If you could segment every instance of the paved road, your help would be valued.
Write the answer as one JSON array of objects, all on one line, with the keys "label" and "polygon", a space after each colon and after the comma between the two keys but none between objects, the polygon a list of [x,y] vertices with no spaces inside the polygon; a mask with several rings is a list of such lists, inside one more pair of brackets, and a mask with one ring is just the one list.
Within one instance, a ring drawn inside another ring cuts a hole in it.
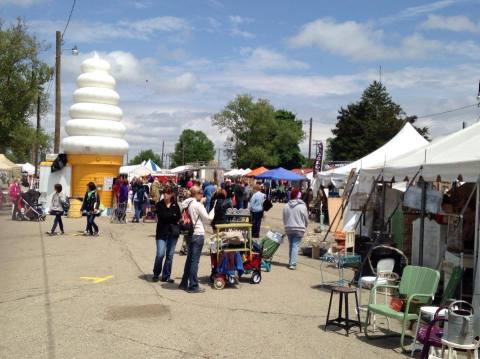
[{"label": "paved road", "polygon": [[[85,220],[65,219],[67,235],[50,237],[45,234],[53,220],[49,217],[45,223],[25,222],[13,222],[6,213],[0,215],[0,358],[246,358],[346,358],[399,357],[398,340],[365,341],[363,335],[353,334],[347,337],[341,332],[324,332],[323,328],[329,296],[328,292],[319,288],[319,262],[302,256],[297,271],[286,270],[287,246],[282,245],[275,258],[275,264],[271,273],[265,273],[261,285],[254,285],[244,282],[237,288],[229,288],[219,291],[210,288],[207,281],[211,265],[207,256],[202,256],[199,274],[207,291],[202,294],[190,294],[177,289],[176,285],[149,282],[144,278],[151,273],[154,253],[154,224],[110,224],[107,218],[101,218],[99,222],[102,236],[94,238],[76,235],[85,227]],[[281,205],[276,205],[267,215],[266,226],[281,229]],[[182,273],[184,257],[175,256],[173,273],[177,283]],[[328,278],[335,279],[333,270]]]}]

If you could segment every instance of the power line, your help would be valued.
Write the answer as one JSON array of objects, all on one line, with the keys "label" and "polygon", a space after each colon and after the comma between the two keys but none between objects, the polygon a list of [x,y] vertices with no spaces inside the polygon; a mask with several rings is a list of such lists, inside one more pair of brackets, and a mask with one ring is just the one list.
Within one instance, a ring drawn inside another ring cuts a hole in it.
[{"label": "power line", "polygon": [[73,0],[72,6],[70,12],[64,29],[62,33],[62,40],[63,38],[65,33],[69,25],[71,18],[72,15],[76,4],[76,0]]},{"label": "power line", "polygon": [[469,108],[472,108],[477,106],[477,104],[471,104],[473,105],[469,105],[453,109],[448,110],[441,112],[424,115],[421,116],[417,116],[417,119],[436,116],[453,112]]}]

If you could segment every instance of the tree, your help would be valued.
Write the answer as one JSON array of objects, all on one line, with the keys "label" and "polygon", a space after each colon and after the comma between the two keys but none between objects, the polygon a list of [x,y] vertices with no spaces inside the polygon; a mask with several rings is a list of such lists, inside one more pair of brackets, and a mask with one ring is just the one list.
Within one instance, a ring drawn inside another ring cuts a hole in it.
[{"label": "tree", "polygon": [[[362,157],[370,153],[380,147],[394,137],[404,125],[408,122],[412,124],[416,123],[416,116],[407,116],[401,107],[397,104],[393,102],[385,87],[380,82],[374,81],[362,94],[360,101],[350,104],[345,108],[341,108],[338,113],[336,126],[332,131],[334,136],[328,141],[327,156],[336,161],[352,161]],[[418,128],[416,126],[417,131],[428,139],[428,127]]]},{"label": "tree", "polygon": [[190,129],[186,129],[181,134],[175,146],[175,150],[172,156],[172,166],[179,166],[188,163],[203,161],[207,162],[214,159],[215,153],[214,143],[208,138],[204,132],[200,131],[195,131]]},{"label": "tree", "polygon": [[144,161],[148,161],[150,159],[158,165],[158,166],[163,167],[163,164],[162,159],[160,155],[156,153],[154,153],[152,149],[147,149],[149,150],[143,150],[138,153],[129,163],[131,165],[135,165],[140,164]]},{"label": "tree", "polygon": [[304,161],[304,157],[300,154],[299,144],[304,138],[302,127],[302,122],[296,119],[296,115],[286,110],[277,110],[265,99],[254,100],[251,95],[240,95],[228,103],[222,111],[214,115],[212,121],[213,125],[218,126],[222,133],[227,133],[226,148],[225,152],[228,158],[232,159],[235,167],[254,168],[260,166],[283,166],[289,168],[300,166]]},{"label": "tree", "polygon": [[[6,153],[13,161],[22,161],[31,160],[31,152],[34,146],[35,138],[35,130],[30,122],[31,116],[35,113],[37,101],[40,96],[42,115],[48,110],[48,97],[44,87],[53,75],[53,69],[39,58],[40,53],[48,48],[33,36],[28,33],[26,25],[22,19],[17,19],[16,23],[5,29],[3,23],[0,18],[0,153]],[[50,144],[48,136],[42,131],[39,139],[41,151],[46,151]]]}]

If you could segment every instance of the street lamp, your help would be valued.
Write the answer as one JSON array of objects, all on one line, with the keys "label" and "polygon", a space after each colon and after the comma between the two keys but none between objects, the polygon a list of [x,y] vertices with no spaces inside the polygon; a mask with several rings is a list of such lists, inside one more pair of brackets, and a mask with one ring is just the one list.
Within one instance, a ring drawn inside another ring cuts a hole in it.
[{"label": "street lamp", "polygon": [[[58,154],[60,149],[60,138],[61,116],[61,51],[62,51],[61,47],[63,39],[61,31],[56,31],[56,46],[55,69],[55,123],[54,146],[54,153]],[[77,56],[79,51],[76,45],[71,49],[70,49],[73,56]]]}]

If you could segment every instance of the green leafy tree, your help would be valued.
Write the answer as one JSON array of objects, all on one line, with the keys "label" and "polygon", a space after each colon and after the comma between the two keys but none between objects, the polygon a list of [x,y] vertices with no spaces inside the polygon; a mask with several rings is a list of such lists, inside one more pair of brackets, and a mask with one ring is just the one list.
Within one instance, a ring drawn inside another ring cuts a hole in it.
[{"label": "green leafy tree", "polygon": [[240,95],[227,104],[223,110],[213,116],[212,124],[219,127],[220,131],[227,134],[227,140],[225,145],[228,158],[232,159],[235,167],[254,168],[260,166],[267,166],[271,167],[280,166],[288,168],[299,167],[304,163],[304,158],[300,151],[299,144],[304,139],[304,134],[301,121],[297,119],[295,114],[286,110],[277,110],[265,99],[254,100],[251,95]]},{"label": "green leafy tree", "polygon": [[131,165],[135,165],[140,164],[144,161],[148,161],[150,159],[158,165],[158,166],[163,167],[163,164],[161,156],[153,151],[152,149],[147,149],[149,150],[143,150],[138,153],[129,163]]},{"label": "green leafy tree", "polygon": [[207,136],[204,132],[187,129],[182,132],[175,146],[175,150],[172,156],[172,166],[179,166],[188,163],[203,161],[210,161],[214,159],[215,151],[214,144]]},{"label": "green leafy tree", "polygon": [[[8,149],[6,153],[10,160],[16,163],[34,162],[33,154],[33,150],[36,139],[36,129],[29,125],[18,125],[12,135],[12,144]],[[41,160],[45,158],[46,154],[50,148],[52,143],[52,136],[48,134],[41,128],[38,136],[39,152],[39,159]]]},{"label": "green leafy tree", "polygon": [[[40,59],[40,53],[48,48],[33,36],[29,34],[23,19],[17,19],[15,24],[5,27],[0,18],[0,153],[6,153],[13,161],[20,161],[31,160],[31,153],[34,147],[35,137],[35,130],[30,122],[30,118],[35,114],[37,101],[40,97],[42,115],[48,110],[48,100],[44,85],[53,77],[53,69]],[[48,136],[41,130],[39,141],[41,151],[46,151],[50,143]]]},{"label": "green leafy tree", "polygon": [[[360,101],[350,104],[345,108],[341,108],[338,113],[336,127],[332,130],[333,136],[328,143],[327,156],[336,161],[351,161],[362,157],[370,153],[380,147],[394,137],[404,125],[409,121],[413,125],[416,121],[416,116],[407,116],[401,107],[392,100],[385,87],[380,82],[374,81],[362,94]],[[416,128],[419,133],[428,139],[428,127]]]}]

